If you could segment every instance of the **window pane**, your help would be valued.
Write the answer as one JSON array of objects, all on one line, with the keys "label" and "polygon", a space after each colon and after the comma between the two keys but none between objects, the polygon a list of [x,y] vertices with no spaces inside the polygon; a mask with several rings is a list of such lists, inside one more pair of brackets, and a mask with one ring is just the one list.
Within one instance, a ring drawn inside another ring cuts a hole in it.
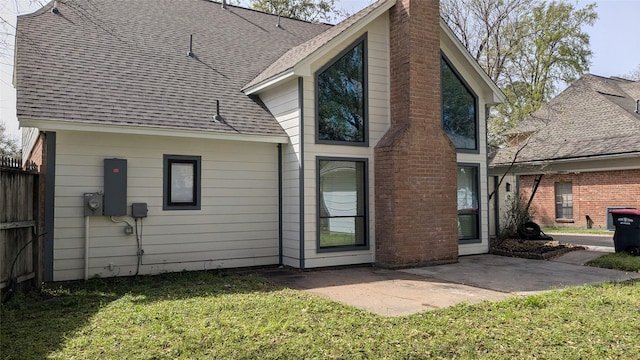
[{"label": "window pane", "polygon": [[441,59],[442,104],[443,128],[457,149],[477,149],[476,132],[476,105],[475,96],[466,86],[455,73],[445,59]]},{"label": "window pane", "polygon": [[171,188],[170,201],[173,203],[194,203],[194,164],[190,163],[171,163]]},{"label": "window pane", "polygon": [[556,209],[556,218],[567,219],[573,219],[573,205],[572,186],[572,182],[556,182],[555,185]]},{"label": "window pane", "polygon": [[364,79],[364,41],[357,45],[329,67],[317,76],[318,102],[318,139],[331,141],[364,142],[365,138]]},{"label": "window pane", "polygon": [[365,163],[353,161],[340,161],[320,160],[319,165],[319,197],[318,201],[319,213],[319,242],[321,248],[341,246],[361,246],[366,245],[366,218]]},{"label": "window pane", "polygon": [[478,199],[478,168],[473,166],[469,167],[462,167],[458,167],[457,183],[458,193],[457,197],[458,205],[458,227],[460,239],[479,239],[479,222]]}]

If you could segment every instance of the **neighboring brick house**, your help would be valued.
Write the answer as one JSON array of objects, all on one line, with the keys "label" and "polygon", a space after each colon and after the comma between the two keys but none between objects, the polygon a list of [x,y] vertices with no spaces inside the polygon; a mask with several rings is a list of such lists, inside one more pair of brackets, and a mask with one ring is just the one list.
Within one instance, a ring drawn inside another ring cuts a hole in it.
[{"label": "neighboring brick house", "polygon": [[640,208],[640,100],[640,82],[613,77],[609,78],[586,74],[531,116],[525,120],[511,133],[515,139],[510,147],[500,150],[490,163],[490,176],[499,177],[507,171],[517,149],[522,148],[509,172],[509,180],[504,182],[499,194],[500,202],[504,201],[507,182],[526,199],[530,198],[536,177],[543,175],[531,206],[534,213],[534,220],[543,225],[558,226],[606,228],[612,229],[612,221],[608,209],[619,207]]},{"label": "neighboring brick house", "polygon": [[[117,1],[73,0],[49,4],[35,14],[18,17],[15,78],[18,118],[25,130],[25,148],[33,159],[42,158],[47,180],[45,216],[47,280],[59,280],[219,268],[278,265],[302,268],[372,263],[395,268],[457,260],[458,255],[488,252],[488,227],[486,141],[486,108],[504,100],[504,96],[479,67],[440,18],[438,0],[380,0],[337,25],[314,24],[209,1],[139,0]],[[128,235],[126,221],[135,226],[136,235]],[[104,209],[95,208],[94,196],[104,201]]]}]

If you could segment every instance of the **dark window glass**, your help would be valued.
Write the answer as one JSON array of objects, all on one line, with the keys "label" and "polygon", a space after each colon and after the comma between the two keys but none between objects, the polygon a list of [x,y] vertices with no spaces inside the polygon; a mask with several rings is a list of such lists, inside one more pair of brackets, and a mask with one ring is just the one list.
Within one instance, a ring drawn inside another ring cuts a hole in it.
[{"label": "dark window glass", "polygon": [[365,99],[365,41],[363,40],[348,51],[325,69],[318,73],[316,80],[317,86],[317,107],[318,115],[317,120],[318,142],[334,142],[365,143],[366,139]]},{"label": "dark window glass", "polygon": [[443,128],[457,149],[477,150],[477,118],[476,97],[456,73],[445,58],[441,58],[442,103]]},{"label": "dark window glass", "polygon": [[561,219],[573,219],[573,205],[572,186],[572,182],[555,182],[556,214],[556,218]]},{"label": "dark window glass", "polygon": [[479,235],[478,182],[478,167],[472,166],[459,166],[457,180],[458,193],[457,197],[458,205],[458,228],[460,240],[479,239]]},{"label": "dark window glass", "polygon": [[200,209],[200,166],[201,158],[197,156],[164,155],[164,183],[163,206],[163,210],[189,210]]},{"label": "dark window glass", "polygon": [[320,248],[355,247],[367,245],[366,192],[366,165],[364,161],[347,161],[319,160],[318,165],[319,169],[318,210],[319,218],[318,235]]}]

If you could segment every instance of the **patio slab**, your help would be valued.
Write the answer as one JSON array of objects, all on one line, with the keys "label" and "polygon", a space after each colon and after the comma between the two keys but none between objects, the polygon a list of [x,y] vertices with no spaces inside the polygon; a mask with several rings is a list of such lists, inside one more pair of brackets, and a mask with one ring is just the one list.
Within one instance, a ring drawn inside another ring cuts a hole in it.
[{"label": "patio slab", "polygon": [[[477,303],[483,301],[497,301],[520,295],[525,295],[572,286],[627,280],[640,277],[640,273],[629,273],[620,271],[582,266],[584,258],[599,257],[602,253],[584,250],[566,254],[552,261],[513,258],[486,254],[460,257],[457,263],[417,268],[398,270],[383,269],[369,266],[334,269],[322,269],[303,271],[287,268],[259,270],[256,274],[267,278],[279,285],[304,291],[386,316],[408,315],[418,312],[443,308],[461,303]],[[572,253],[582,253],[579,258]],[[572,258],[563,258],[568,255]]]}]

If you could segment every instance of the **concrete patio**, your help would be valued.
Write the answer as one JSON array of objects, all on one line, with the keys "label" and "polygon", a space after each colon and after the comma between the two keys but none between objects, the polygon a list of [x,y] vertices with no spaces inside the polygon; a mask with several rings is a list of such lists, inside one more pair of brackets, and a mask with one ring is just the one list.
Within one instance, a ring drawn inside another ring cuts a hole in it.
[{"label": "concrete patio", "polygon": [[492,301],[502,300],[510,297],[531,294],[573,286],[623,281],[640,277],[640,273],[634,273],[583,266],[586,261],[601,256],[606,252],[582,250],[568,253],[548,261],[506,257],[486,254],[460,257],[458,263],[400,270],[393,270],[370,267],[359,267],[323,270],[300,271],[289,269],[272,269],[260,271],[258,275],[263,276],[282,286],[301,290],[386,316],[406,315],[422,311],[438,309],[461,303],[477,303],[485,300]]}]

